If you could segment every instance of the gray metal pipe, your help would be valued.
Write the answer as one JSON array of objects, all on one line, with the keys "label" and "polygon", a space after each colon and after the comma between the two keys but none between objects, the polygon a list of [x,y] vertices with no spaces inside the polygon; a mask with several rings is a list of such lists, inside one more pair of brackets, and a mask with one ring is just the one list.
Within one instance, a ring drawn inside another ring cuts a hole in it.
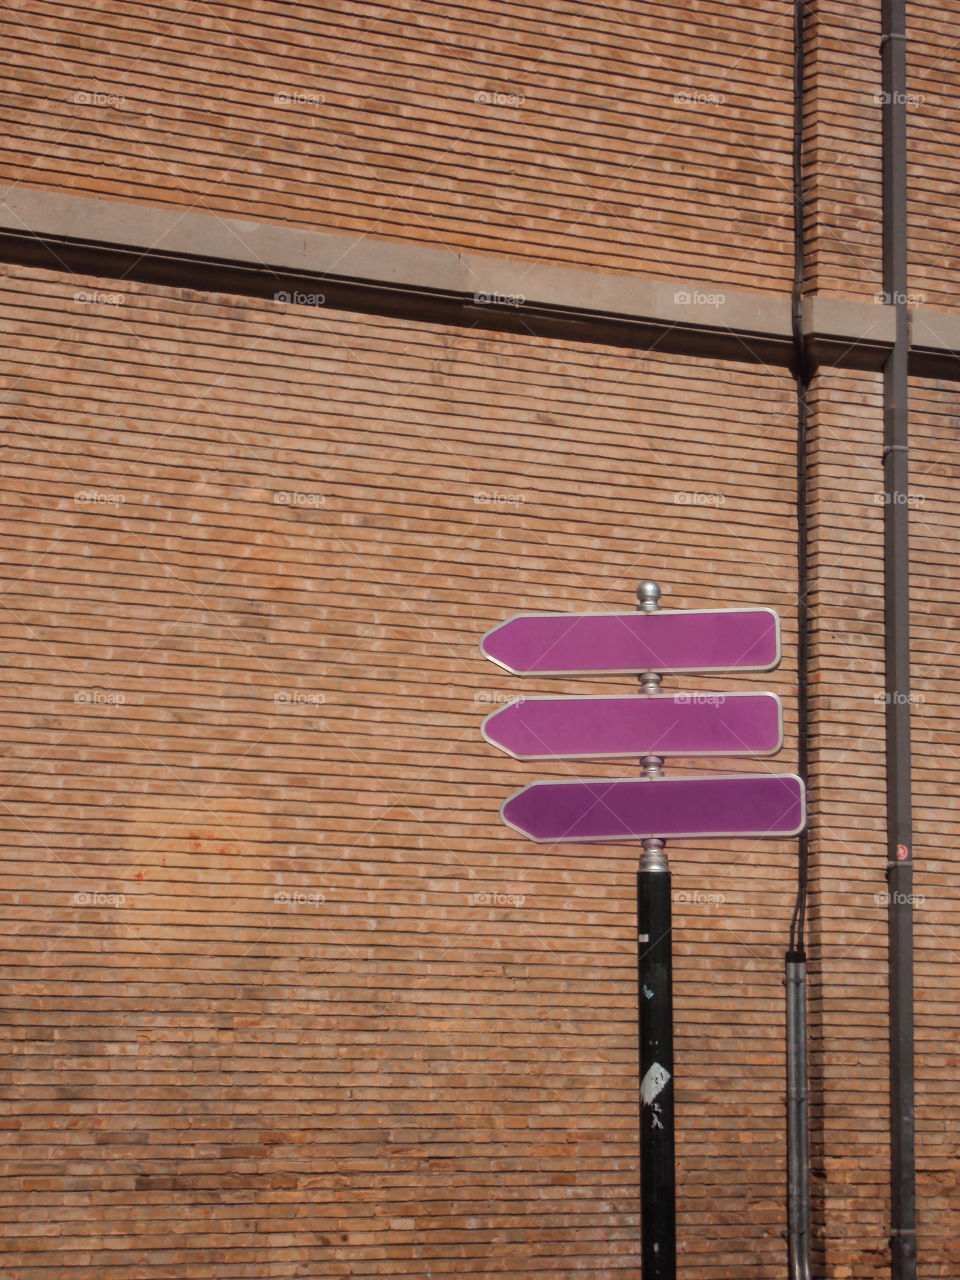
[{"label": "gray metal pipe", "polygon": [[907,222],[907,81],[905,0],[882,0],[882,100],[883,284],[887,303],[896,309],[895,344],[884,366],[884,549],[887,861],[889,965],[891,1196],[891,1274],[894,1280],[915,1280],[917,1269],[914,1088],[913,872],[910,714],[908,465],[909,349]]},{"label": "gray metal pipe", "polygon": [[791,952],[786,963],[787,1078],[788,1180],[788,1259],[790,1280],[811,1280],[810,1231],[808,1104],[806,1027],[806,961],[792,958]]},{"label": "gray metal pipe", "polygon": [[[807,1067],[806,971],[804,945],[810,836],[806,830],[799,836],[797,894],[786,958],[786,1051],[787,1235],[789,1280],[811,1280],[810,1190]],[[794,132],[793,149],[794,271],[792,299],[794,354],[793,369],[797,391],[797,551],[798,579],[798,771],[806,783],[808,775],[808,660],[809,650],[807,485],[807,398],[813,374],[803,332],[802,310],[805,270],[803,155],[804,0],[796,0],[794,8]]]}]

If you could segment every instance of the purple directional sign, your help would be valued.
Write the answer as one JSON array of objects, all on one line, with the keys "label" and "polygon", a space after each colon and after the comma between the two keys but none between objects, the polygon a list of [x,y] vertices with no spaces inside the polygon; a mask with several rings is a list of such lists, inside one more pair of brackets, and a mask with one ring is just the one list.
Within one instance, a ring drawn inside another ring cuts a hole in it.
[{"label": "purple directional sign", "polygon": [[557,758],[607,758],[648,754],[671,755],[747,756],[776,754],[782,744],[782,712],[780,700],[774,693],[685,693],[670,695],[641,695],[589,697],[564,696],[520,698],[485,718],[481,731],[488,742],[518,759],[531,760]]},{"label": "purple directional sign", "polygon": [[802,780],[795,775],[744,775],[732,777],[706,777],[667,779],[561,781],[535,782],[509,798],[500,809],[503,821],[536,842],[564,843],[611,842],[656,838],[669,839],[792,837],[805,826],[805,795]]},{"label": "purple directional sign", "polygon": [[780,662],[779,620],[774,610],[744,609],[580,614],[531,614],[514,616],[484,635],[480,647],[484,655],[514,674],[624,674],[648,671],[671,672],[703,672],[738,669],[771,670]]}]

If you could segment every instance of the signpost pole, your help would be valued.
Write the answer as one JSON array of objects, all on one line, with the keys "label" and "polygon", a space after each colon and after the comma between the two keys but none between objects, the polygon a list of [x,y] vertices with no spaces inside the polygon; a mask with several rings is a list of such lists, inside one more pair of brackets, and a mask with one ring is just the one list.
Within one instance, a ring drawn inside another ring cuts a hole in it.
[{"label": "signpost pole", "polygon": [[773,694],[760,695],[755,703],[726,707],[727,695],[691,695],[694,704],[661,694],[661,673],[774,669],[781,657],[779,618],[770,609],[659,610],[659,584],[647,580],[638,585],[638,612],[514,615],[481,638],[481,653],[513,674],[575,675],[639,673],[640,696],[520,700],[484,720],[486,740],[519,759],[594,759],[617,756],[640,757],[643,778],[557,779],[530,783],[502,803],[502,821],[529,839],[552,844],[643,842],[637,878],[640,1191],[642,1280],[676,1280],[676,1246],[671,876],[665,851],[666,839],[786,837],[804,830],[806,809],[804,782],[795,775],[760,774],[663,779],[663,757],[672,754],[769,754],[783,743],[779,701]]},{"label": "signpost pole", "polygon": [[[676,1258],[672,973],[672,927],[671,878],[663,839],[647,838],[643,842],[637,877],[639,1077],[640,1083],[641,1262],[642,1280],[676,1280]],[[654,582],[645,581],[638,588],[638,608],[646,613],[659,610],[660,587]],[[645,779],[661,777],[663,759],[650,754],[641,759]],[[640,675],[642,694],[654,694],[660,691],[660,673],[649,671]]]}]

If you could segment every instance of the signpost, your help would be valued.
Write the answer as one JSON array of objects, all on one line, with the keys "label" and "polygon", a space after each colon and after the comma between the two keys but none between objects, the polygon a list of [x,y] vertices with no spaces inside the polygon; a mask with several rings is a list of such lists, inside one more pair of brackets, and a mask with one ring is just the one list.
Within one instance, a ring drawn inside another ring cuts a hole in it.
[{"label": "signpost", "polygon": [[761,774],[726,777],[569,781],[534,782],[506,800],[500,811],[504,822],[536,842],[569,843],[634,841],[648,838],[675,839],[790,837],[799,834],[805,825],[803,784],[798,776]]},{"label": "signpost", "polygon": [[776,694],[660,694],[661,673],[773,669],[780,661],[779,619],[771,609],[746,609],[660,612],[658,584],[644,581],[638,591],[639,613],[517,615],[485,634],[480,645],[485,656],[514,674],[559,675],[638,674],[642,683],[640,696],[519,698],[486,718],[481,729],[488,742],[518,759],[602,759],[639,755],[642,778],[535,781],[507,799],[500,810],[504,822],[532,840],[557,844],[643,842],[637,877],[638,983],[641,1141],[641,1263],[643,1280],[676,1280],[671,909],[671,878],[664,845],[666,839],[791,837],[805,827],[805,786],[798,776],[762,774],[662,779],[664,755],[771,755],[782,746],[782,709]]},{"label": "signpost", "polygon": [[521,698],[490,714],[480,728],[485,740],[518,759],[529,760],[558,758],[599,759],[645,755],[716,756],[773,755],[782,747],[782,709],[779,697],[771,693],[743,693],[723,694],[693,693],[676,695]]},{"label": "signpost", "polygon": [[771,670],[780,663],[779,617],[770,609],[763,609],[621,613],[517,615],[487,633],[480,642],[483,654],[512,673],[546,675],[635,674],[646,671],[698,673],[734,670]]}]

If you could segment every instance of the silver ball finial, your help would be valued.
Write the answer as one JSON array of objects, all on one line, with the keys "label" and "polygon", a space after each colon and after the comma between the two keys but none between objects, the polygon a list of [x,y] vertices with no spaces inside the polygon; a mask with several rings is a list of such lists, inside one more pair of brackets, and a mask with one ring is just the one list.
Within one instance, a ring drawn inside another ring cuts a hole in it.
[{"label": "silver ball finial", "polygon": [[640,609],[646,612],[652,612],[658,610],[661,590],[658,584],[651,580],[645,580],[639,584],[637,591],[637,598]]}]

